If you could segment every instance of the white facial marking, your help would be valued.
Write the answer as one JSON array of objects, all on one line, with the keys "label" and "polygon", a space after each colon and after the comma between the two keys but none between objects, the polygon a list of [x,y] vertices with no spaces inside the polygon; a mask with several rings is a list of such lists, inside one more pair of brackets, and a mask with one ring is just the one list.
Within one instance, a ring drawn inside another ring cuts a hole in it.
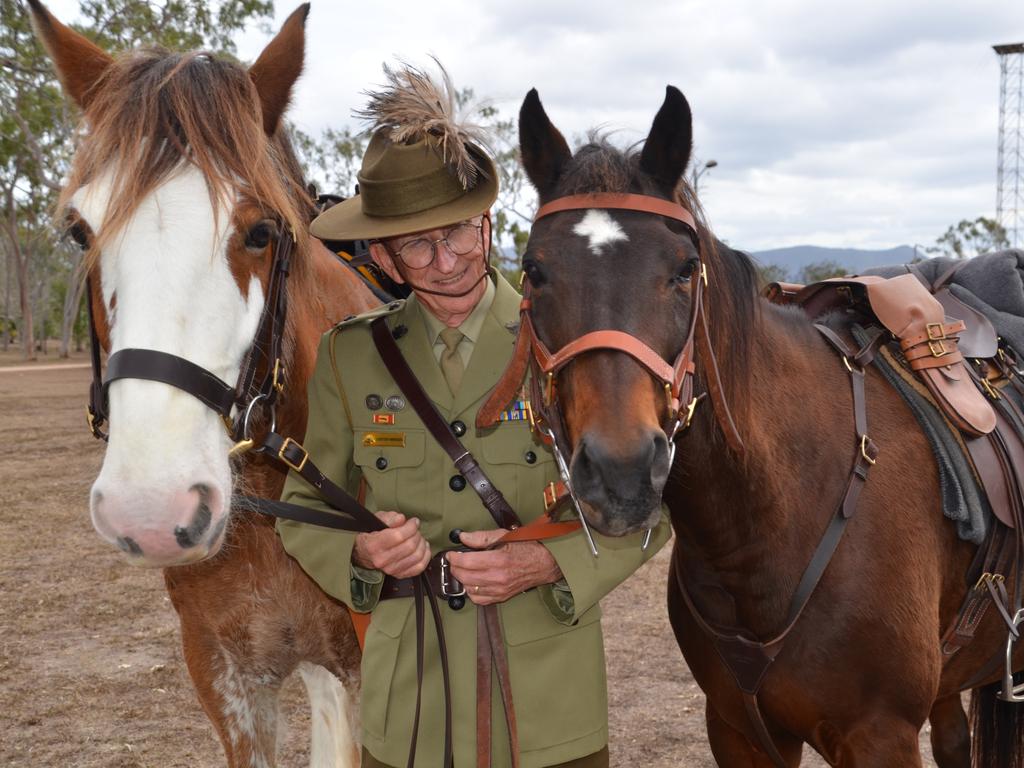
[{"label": "white facial marking", "polygon": [[[174,354],[203,367],[233,387],[243,355],[252,342],[264,301],[261,283],[254,277],[244,297],[232,274],[227,257],[233,201],[223,201],[215,218],[205,178],[194,166],[183,166],[140,203],[123,230],[103,247],[99,265],[103,299],[109,320],[111,352],[126,348],[142,348]],[[197,486],[209,488],[210,533],[226,513],[231,491],[231,473],[226,451],[231,445],[219,415],[190,394],[163,383],[133,379],[114,380],[109,389],[110,440],[101,472],[93,488],[93,522],[106,539],[129,538],[140,547],[149,565],[166,565],[185,555],[175,542],[174,529],[188,526],[197,513]],[[101,232],[110,196],[110,176],[101,176],[74,194],[74,206],[95,231]]]},{"label": "white facial marking", "polygon": [[619,224],[605,210],[588,209],[583,219],[573,228],[573,232],[579,236],[588,238],[590,251],[596,255],[601,255],[601,246],[618,241],[628,241],[628,237]]}]

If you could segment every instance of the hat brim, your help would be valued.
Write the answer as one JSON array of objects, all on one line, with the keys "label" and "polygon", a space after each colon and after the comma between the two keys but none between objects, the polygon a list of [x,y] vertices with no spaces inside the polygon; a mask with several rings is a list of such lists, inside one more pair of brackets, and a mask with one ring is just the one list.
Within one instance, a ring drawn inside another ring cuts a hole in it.
[{"label": "hat brim", "polygon": [[328,209],[313,221],[310,230],[313,235],[323,240],[363,240],[388,238],[445,227],[481,214],[489,210],[497,198],[498,188],[496,174],[492,173],[480,179],[472,190],[450,202],[420,212],[398,216],[370,216],[363,213],[361,197],[357,195]]}]

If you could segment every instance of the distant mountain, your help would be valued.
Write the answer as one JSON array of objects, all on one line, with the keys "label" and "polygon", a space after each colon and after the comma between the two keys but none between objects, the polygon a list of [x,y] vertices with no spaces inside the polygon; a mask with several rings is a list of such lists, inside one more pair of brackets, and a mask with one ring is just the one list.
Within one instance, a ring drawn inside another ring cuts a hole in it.
[{"label": "distant mountain", "polygon": [[804,245],[754,252],[750,254],[762,265],[776,265],[786,270],[789,279],[796,280],[804,267],[810,264],[830,261],[840,264],[852,275],[871,267],[902,264],[910,262],[914,257],[914,247],[904,245],[882,250],[870,250],[847,248],[834,248]]}]

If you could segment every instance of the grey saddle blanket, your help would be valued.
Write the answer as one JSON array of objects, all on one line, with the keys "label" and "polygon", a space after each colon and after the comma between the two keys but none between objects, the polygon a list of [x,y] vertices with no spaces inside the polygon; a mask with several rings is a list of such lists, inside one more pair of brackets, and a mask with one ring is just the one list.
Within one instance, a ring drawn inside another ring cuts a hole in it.
[{"label": "grey saddle blanket", "polygon": [[[1010,249],[981,255],[967,260],[940,257],[919,262],[916,266],[929,281],[933,282],[955,265],[962,264],[949,283],[951,294],[981,312],[992,322],[998,335],[1021,357],[1024,353],[1024,249]],[[908,267],[901,265],[867,270],[865,274],[893,277],[907,273]]]}]

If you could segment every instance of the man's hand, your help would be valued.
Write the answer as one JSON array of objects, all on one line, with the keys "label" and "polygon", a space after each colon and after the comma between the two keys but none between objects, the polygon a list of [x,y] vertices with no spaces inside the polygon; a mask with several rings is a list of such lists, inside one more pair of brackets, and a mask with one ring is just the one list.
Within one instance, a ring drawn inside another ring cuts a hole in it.
[{"label": "man's hand", "polygon": [[[506,543],[493,550],[473,552],[452,552],[447,555],[454,576],[465,585],[468,597],[479,606],[503,602],[535,586],[554,582],[562,578],[562,572],[548,549],[536,541]],[[462,543],[475,549],[483,549],[493,544],[508,532],[503,529],[461,533]]]},{"label": "man's hand", "polygon": [[431,556],[429,544],[419,532],[420,522],[419,518],[407,518],[397,511],[380,511],[375,515],[388,526],[387,530],[356,534],[351,562],[360,567],[380,570],[389,575],[398,578],[417,576],[427,567]]}]

